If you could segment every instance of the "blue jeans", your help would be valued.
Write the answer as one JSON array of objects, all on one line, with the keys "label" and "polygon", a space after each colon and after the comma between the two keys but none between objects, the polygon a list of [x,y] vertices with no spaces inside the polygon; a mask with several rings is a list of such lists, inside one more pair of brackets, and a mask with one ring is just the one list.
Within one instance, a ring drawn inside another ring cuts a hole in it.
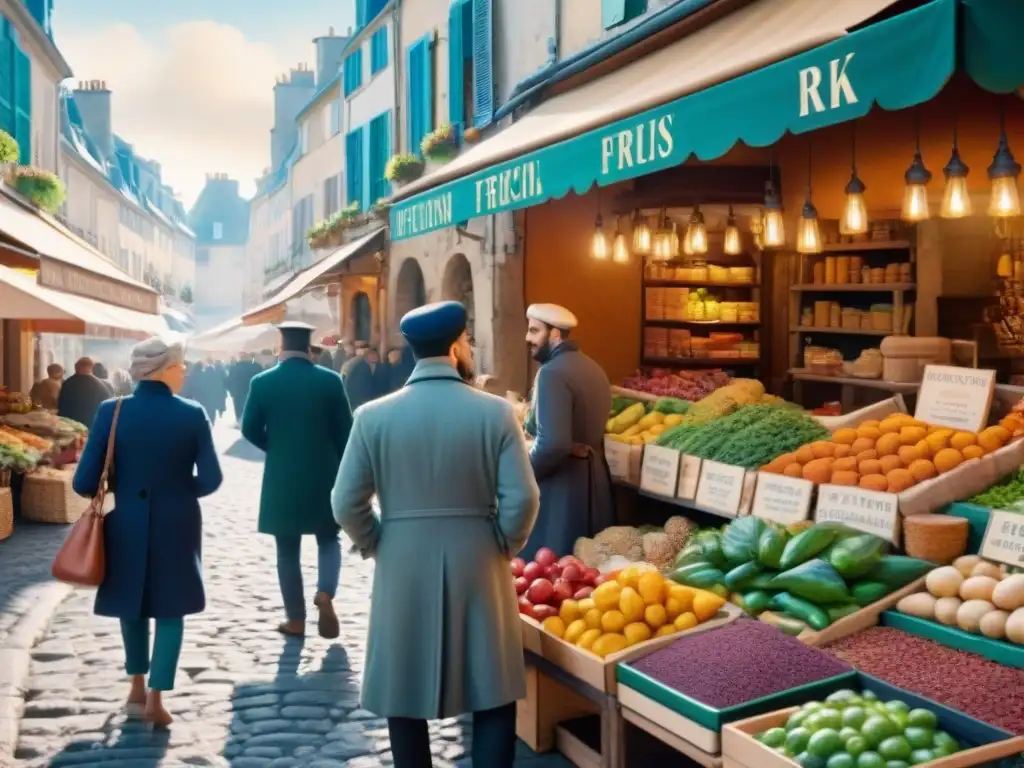
[{"label": "blue jeans", "polygon": [[120,623],[126,656],[125,669],[129,676],[144,675],[149,671],[149,688],[161,691],[172,690],[183,639],[183,619],[157,619],[154,642],[151,656],[149,643],[150,627],[150,619],[143,618],[131,620],[122,619]]},{"label": "blue jeans", "polygon": [[[306,616],[303,581],[300,560],[302,536],[275,536],[277,551],[277,570],[286,616],[289,621],[304,621]],[[320,534],[316,535],[318,552],[318,572],[317,591],[326,593],[332,600],[335,596],[339,581],[341,562],[341,553],[339,532],[328,534]]]}]

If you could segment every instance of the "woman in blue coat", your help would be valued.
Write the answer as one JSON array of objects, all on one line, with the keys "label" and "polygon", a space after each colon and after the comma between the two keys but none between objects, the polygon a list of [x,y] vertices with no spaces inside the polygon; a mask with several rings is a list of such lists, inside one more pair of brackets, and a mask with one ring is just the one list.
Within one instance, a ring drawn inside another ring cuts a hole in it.
[{"label": "woman in blue coat", "polygon": [[[120,619],[126,657],[125,668],[132,681],[128,701],[130,709],[144,706],[142,717],[156,725],[167,726],[172,718],[162,704],[162,691],[172,690],[183,636],[183,617],[205,610],[201,556],[202,522],[198,499],[214,492],[223,480],[207,416],[200,405],[176,396],[184,382],[184,346],[153,338],[133,348],[131,374],[137,384],[134,395],[123,398],[116,427],[110,487],[115,499],[114,509],[105,517],[106,574],[97,592],[94,613]],[[108,400],[101,404],[74,479],[74,491],[85,496],[94,496],[100,481],[117,400]],[[155,636],[151,656],[149,640],[151,619],[155,619]],[[144,677],[149,672],[148,694]]]}]

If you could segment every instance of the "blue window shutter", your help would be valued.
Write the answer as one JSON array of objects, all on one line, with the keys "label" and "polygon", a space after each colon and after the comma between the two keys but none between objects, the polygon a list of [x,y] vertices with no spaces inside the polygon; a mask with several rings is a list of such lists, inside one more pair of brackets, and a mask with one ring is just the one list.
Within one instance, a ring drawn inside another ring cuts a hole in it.
[{"label": "blue window shutter", "polygon": [[4,130],[13,137],[16,133],[14,111],[14,77],[7,74],[14,71],[13,60],[14,50],[13,52],[14,43],[10,35],[9,22],[0,15],[0,130]]},{"label": "blue window shutter", "polygon": [[356,32],[366,26],[369,21],[368,16],[368,0],[356,0]]},{"label": "blue window shutter", "polygon": [[30,58],[21,48],[16,41],[12,41],[13,52],[14,94],[13,102],[14,110],[14,138],[18,142],[20,151],[20,162],[27,165],[32,163],[31,144],[32,139],[31,120],[31,63]]},{"label": "blue window shutter", "polygon": [[363,200],[363,154],[362,127],[346,134],[346,206],[357,202],[361,207]]},{"label": "blue window shutter", "polygon": [[464,3],[460,1],[449,6],[448,34],[449,48],[449,122],[456,126],[462,123],[464,115],[464,61],[466,44],[472,42],[463,40]]},{"label": "blue window shutter", "polygon": [[407,114],[408,152],[419,155],[421,151],[420,146],[422,139],[429,129],[424,127],[431,123],[428,114],[430,99],[429,87],[425,88],[425,83],[429,86],[429,38],[421,38],[408,47],[406,57],[406,70]]},{"label": "blue window shutter", "polygon": [[473,32],[474,126],[479,128],[489,125],[493,118],[494,108],[493,61],[492,50],[493,29],[491,0],[472,0]]},{"label": "blue window shutter", "polygon": [[633,19],[645,13],[647,9],[647,0],[602,0],[602,28],[608,29]]},{"label": "blue window shutter", "polygon": [[372,120],[371,123],[364,126],[360,130],[360,147],[362,151],[362,168],[363,176],[361,186],[361,210],[367,211],[371,205],[370,197],[373,179],[372,178],[373,151],[372,140]]},{"label": "blue window shutter", "polygon": [[433,34],[429,34],[421,39],[421,46],[422,76],[421,83],[423,107],[421,129],[421,138],[432,131],[435,127],[434,122],[435,115],[433,93],[434,76],[433,57]]},{"label": "blue window shutter", "polygon": [[383,26],[375,31],[371,39],[371,74],[375,74],[384,69],[388,66],[388,42],[387,27]]},{"label": "blue window shutter", "polygon": [[370,193],[369,197],[371,205],[380,199],[388,197],[390,193],[390,184],[384,177],[384,171],[391,152],[390,142],[391,132],[391,112],[387,111],[379,115],[372,120],[370,126],[370,150],[369,154],[370,170]]}]

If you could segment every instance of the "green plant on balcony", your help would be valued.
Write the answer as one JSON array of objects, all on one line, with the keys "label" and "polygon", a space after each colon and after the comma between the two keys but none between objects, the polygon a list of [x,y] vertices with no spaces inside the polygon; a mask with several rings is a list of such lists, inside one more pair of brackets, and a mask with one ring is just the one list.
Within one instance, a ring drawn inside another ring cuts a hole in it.
[{"label": "green plant on balcony", "polygon": [[347,230],[366,223],[368,217],[361,213],[358,202],[354,202],[316,225],[307,232],[307,238],[309,245],[312,249],[319,249],[343,245],[342,235]]},{"label": "green plant on balcony", "polygon": [[20,149],[17,141],[7,132],[0,130],[0,164],[5,164],[16,163],[19,157]]},{"label": "green plant on balcony", "polygon": [[16,190],[30,201],[37,207],[51,214],[57,213],[65,198],[65,188],[60,179],[54,174],[48,171],[27,166],[18,166],[11,171],[9,181]]},{"label": "green plant on balcony", "polygon": [[384,175],[388,181],[399,184],[411,182],[421,176],[426,166],[422,158],[410,153],[399,153],[392,156],[386,164]]},{"label": "green plant on balcony", "polygon": [[458,153],[458,137],[455,129],[451,124],[445,123],[426,135],[422,140],[420,146],[423,157],[438,162],[446,162],[454,158]]},{"label": "green plant on balcony", "polygon": [[370,207],[370,214],[379,221],[388,221],[391,204],[384,198],[380,198]]}]

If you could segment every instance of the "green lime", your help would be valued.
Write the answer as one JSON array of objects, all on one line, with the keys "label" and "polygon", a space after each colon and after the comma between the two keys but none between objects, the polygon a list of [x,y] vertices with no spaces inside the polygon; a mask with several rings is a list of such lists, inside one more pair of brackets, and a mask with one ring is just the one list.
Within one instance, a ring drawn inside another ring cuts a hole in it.
[{"label": "green lime", "polygon": [[819,719],[821,724],[820,728],[830,728],[838,731],[842,726],[842,711],[829,707],[818,711],[816,715]]},{"label": "green lime", "polygon": [[851,755],[855,757],[868,750],[869,745],[864,737],[857,735],[846,740],[845,745],[846,751]]},{"label": "green lime", "polygon": [[931,748],[933,745],[934,734],[930,729],[914,726],[910,726],[905,729],[904,734],[912,749],[922,749]]},{"label": "green lime", "polygon": [[881,756],[887,760],[905,760],[909,758],[912,750],[908,741],[903,735],[886,738],[878,746],[878,751]]},{"label": "green lime", "polygon": [[868,700],[877,700],[877,695],[873,692],[869,690],[864,690],[861,695],[863,699]]},{"label": "green lime", "polygon": [[947,748],[953,750],[949,754],[960,749],[958,742],[948,733],[940,730],[935,732],[933,736],[933,746],[936,748]]},{"label": "green lime", "polygon": [[929,762],[935,759],[936,756],[933,750],[925,749],[917,749],[912,752],[910,756],[910,761],[911,765],[917,765]]},{"label": "green lime", "polygon": [[903,712],[909,711],[909,706],[901,700],[892,700],[885,703],[885,707],[889,712],[905,711]]},{"label": "green lime", "polygon": [[886,762],[886,768],[911,768],[908,762],[901,760],[890,760]]},{"label": "green lime", "polygon": [[828,759],[826,768],[855,768],[856,763],[855,758],[845,752],[837,752]]},{"label": "green lime", "polygon": [[860,754],[857,758],[857,768],[884,768],[885,762],[883,758],[877,753],[872,751],[867,751]]},{"label": "green lime", "polygon": [[908,724],[913,726],[935,730],[938,726],[938,718],[932,711],[921,708],[916,708],[908,711]]},{"label": "green lime", "polygon": [[774,748],[779,747],[784,745],[786,739],[787,733],[783,728],[775,727],[761,734],[760,741],[767,746]]},{"label": "green lime", "polygon": [[823,758],[804,752],[793,759],[804,768],[826,768],[826,762]]},{"label": "green lime", "polygon": [[842,724],[852,728],[859,729],[864,723],[867,718],[867,713],[862,707],[856,706],[851,706],[844,710],[842,717]]},{"label": "green lime", "polygon": [[786,723],[785,728],[788,731],[792,730],[801,726],[805,720],[809,717],[810,713],[803,710],[799,710],[790,716]]},{"label": "green lime", "polygon": [[785,748],[787,752],[793,755],[798,755],[806,750],[807,745],[811,736],[811,732],[802,726],[789,731],[785,741]]},{"label": "green lime", "polygon": [[826,759],[843,748],[844,744],[837,731],[831,728],[823,728],[812,735],[808,742],[807,751],[811,754]]},{"label": "green lime", "polygon": [[848,706],[854,700],[858,698],[856,693],[852,690],[848,689],[842,689],[829,695],[825,700],[825,703],[840,707]]},{"label": "green lime", "polygon": [[877,715],[873,715],[868,718],[861,728],[861,734],[872,748],[877,747],[881,742],[890,737],[897,735],[898,730],[895,724],[888,718]]},{"label": "green lime", "polygon": [[855,736],[859,738],[859,731],[855,728],[844,726],[839,732],[840,737],[844,743],[850,738]]},{"label": "green lime", "polygon": [[813,712],[823,708],[824,704],[819,701],[810,701],[803,705],[802,709],[809,712]]},{"label": "green lime", "polygon": [[904,730],[909,724],[909,717],[907,712],[897,711],[888,713],[888,718],[896,724],[900,731]]}]

